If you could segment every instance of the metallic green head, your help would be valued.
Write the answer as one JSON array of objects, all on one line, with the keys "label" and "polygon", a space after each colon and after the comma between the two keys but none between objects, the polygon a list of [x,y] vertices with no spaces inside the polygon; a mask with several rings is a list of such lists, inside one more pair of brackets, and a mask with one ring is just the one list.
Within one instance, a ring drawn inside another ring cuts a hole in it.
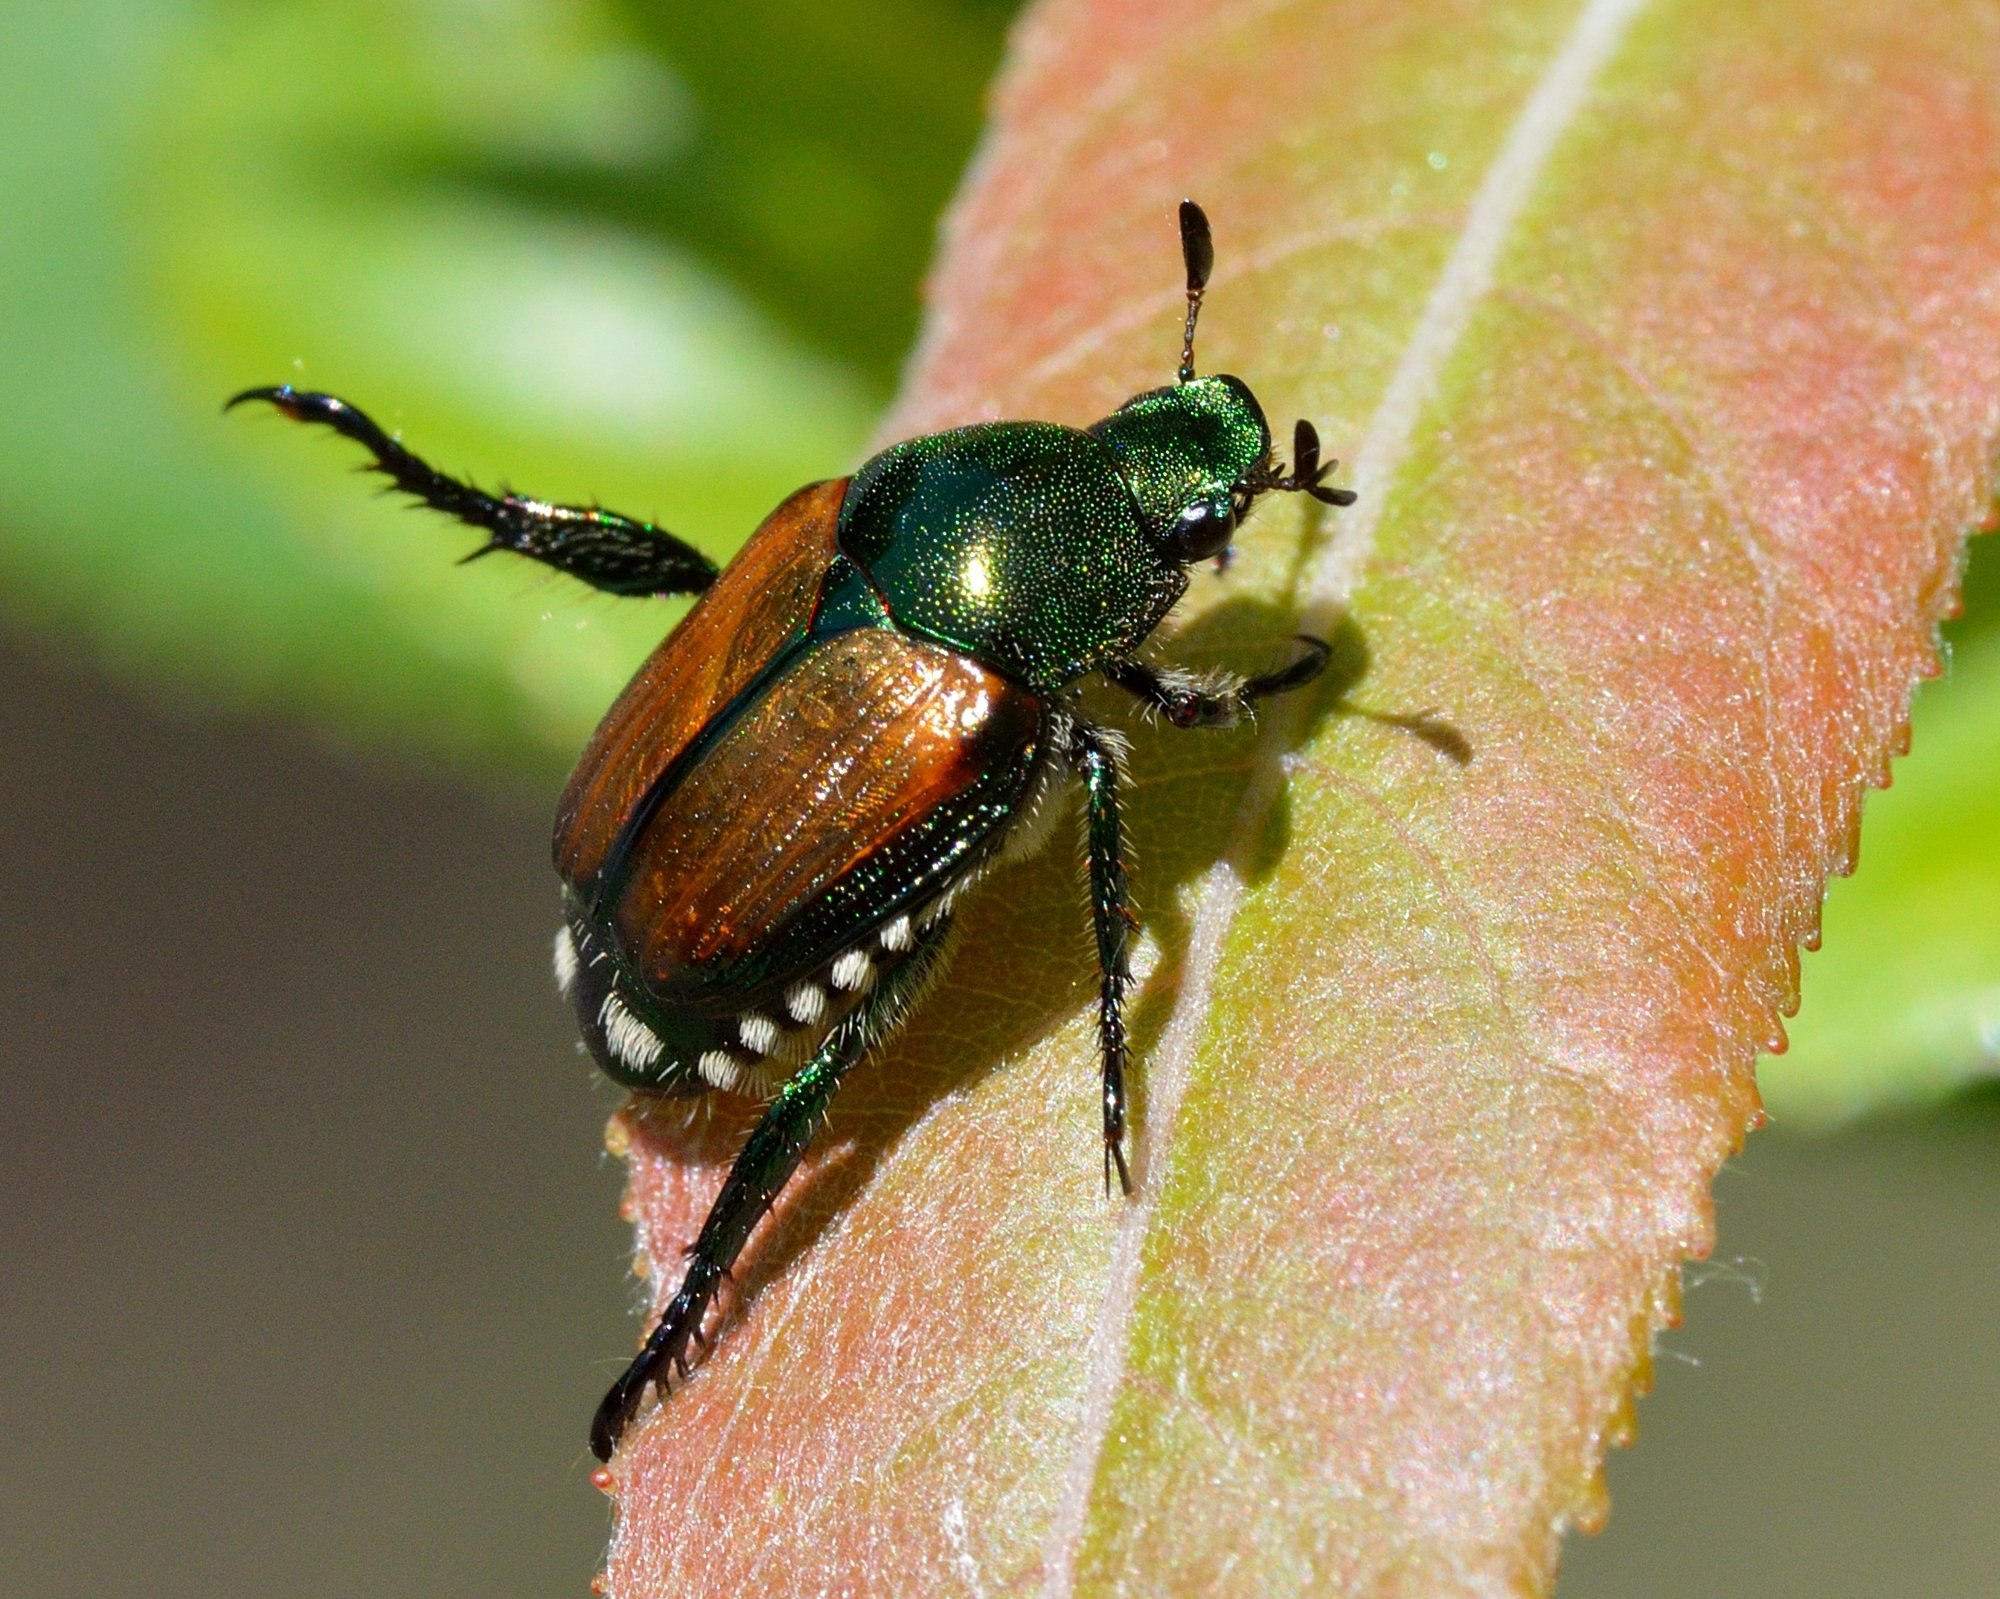
[{"label": "metallic green head", "polygon": [[1163,555],[1185,564],[1221,553],[1254,494],[1270,481],[1271,436],[1263,410],[1245,383],[1231,375],[1194,378],[1135,396],[1088,431],[1105,445],[1138,504],[1145,529]]},{"label": "metallic green head", "polygon": [[1332,506],[1352,503],[1353,494],[1324,483],[1335,463],[1320,461],[1318,433],[1303,419],[1294,428],[1294,466],[1286,472],[1273,461],[1270,430],[1261,405],[1241,379],[1226,375],[1196,377],[1194,355],[1197,320],[1213,264],[1213,244],[1206,214],[1190,199],[1178,210],[1188,300],[1177,384],[1137,395],[1088,431],[1104,445],[1135,500],[1147,538],[1158,556],[1184,565],[1224,554],[1236,527],[1258,495],[1273,490],[1303,493]]}]

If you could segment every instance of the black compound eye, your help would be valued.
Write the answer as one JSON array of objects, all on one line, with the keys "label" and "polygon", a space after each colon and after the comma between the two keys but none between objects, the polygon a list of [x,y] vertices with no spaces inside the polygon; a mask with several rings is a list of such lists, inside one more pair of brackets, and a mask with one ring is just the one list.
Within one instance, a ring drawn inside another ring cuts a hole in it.
[{"label": "black compound eye", "polygon": [[1184,509],[1170,533],[1169,538],[1175,557],[1185,563],[1194,563],[1216,556],[1228,546],[1237,524],[1236,509],[1230,500],[1196,502]]}]

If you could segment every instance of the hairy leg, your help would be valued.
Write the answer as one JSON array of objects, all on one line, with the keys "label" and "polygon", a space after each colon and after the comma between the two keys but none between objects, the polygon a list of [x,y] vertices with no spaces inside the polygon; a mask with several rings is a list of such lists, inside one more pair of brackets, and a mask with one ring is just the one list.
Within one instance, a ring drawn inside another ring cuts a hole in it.
[{"label": "hairy leg", "polygon": [[1258,700],[1305,686],[1320,676],[1332,651],[1330,645],[1317,638],[1301,635],[1299,641],[1307,647],[1307,653],[1286,667],[1246,679],[1225,675],[1199,677],[1179,669],[1153,667],[1135,660],[1114,661],[1102,668],[1103,675],[1178,728],[1233,726],[1249,716]]},{"label": "hairy leg", "polygon": [[251,401],[265,401],[295,420],[324,425],[371,451],[373,468],[423,504],[485,531],[488,541],[464,559],[471,560],[501,549],[525,556],[610,593],[632,597],[701,592],[715,579],[717,567],[696,549],[655,526],[597,508],[554,504],[508,493],[495,496],[436,470],[404,447],[364,413],[336,396],[282,386],[249,389],[231,398],[226,409]]},{"label": "hairy leg", "polygon": [[641,1350],[602,1401],[591,1426],[590,1447],[599,1460],[608,1460],[652,1386],[664,1392],[671,1374],[687,1374],[690,1343],[705,1343],[701,1328],[717,1291],[753,1230],[790,1179],[819,1127],[845,1074],[861,1059],[869,1046],[894,1028],[942,957],[949,921],[940,917],[901,964],[884,973],[866,1002],[835,1026],[817,1052],[773,1097],[737,1158],[688,1255],[683,1282]]},{"label": "hairy leg", "polygon": [[1092,917],[1101,975],[1099,1016],[1106,1190],[1115,1171],[1124,1193],[1133,1190],[1123,1147],[1125,1128],[1125,1071],[1128,1055],[1124,1016],[1125,996],[1130,983],[1129,938],[1134,926],[1124,865],[1124,844],[1117,791],[1118,773],[1111,742],[1102,730],[1079,719],[1072,726],[1068,755],[1084,784],[1086,799],[1086,842]]}]

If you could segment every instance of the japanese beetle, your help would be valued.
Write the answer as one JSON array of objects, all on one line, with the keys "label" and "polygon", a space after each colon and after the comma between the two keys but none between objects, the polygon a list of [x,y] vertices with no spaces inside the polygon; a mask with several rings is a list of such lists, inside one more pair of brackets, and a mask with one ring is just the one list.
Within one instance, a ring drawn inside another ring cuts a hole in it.
[{"label": "japanese beetle", "polygon": [[1142,663],[1135,654],[1185,592],[1188,565],[1225,556],[1233,530],[1265,491],[1293,491],[1344,506],[1354,495],[1328,486],[1315,429],[1299,421],[1290,470],[1276,463],[1265,413],[1241,379],[1194,375],[1194,332],[1213,257],[1207,218],[1191,200],[1179,207],[1187,305],[1177,382],[1136,396],[1087,430],[1034,421],[976,424],[897,443],[844,479],[803,487],[772,512],[724,571],[660,528],[606,511],[486,493],[434,470],[343,400],[282,385],[239,393],[360,442],[396,488],[487,533],[471,557],[512,550],[617,595],[702,594],[615,703],[580,760],[559,805],[553,853],[565,889],[555,968],[593,1058],[619,1084],[654,1094],[756,1094],[766,1105],[690,1251],[683,1285],[594,1418],[591,1449],[608,1459],[649,1388],[682,1371],[722,1278],[798,1163],[845,1073],[894,1027],[944,959],[956,897],[998,859],[1041,842],[1052,791],[1070,774],[1083,783],[1090,898],[1099,964],[1104,1175],[1131,1190],[1124,1150],[1129,910],[1119,814],[1117,742],[1077,710],[1074,686],[1096,672],[1178,727],[1234,726],[1259,699],[1311,683],[1329,655],[1316,638],[1293,664],[1249,679],[1209,679]]}]

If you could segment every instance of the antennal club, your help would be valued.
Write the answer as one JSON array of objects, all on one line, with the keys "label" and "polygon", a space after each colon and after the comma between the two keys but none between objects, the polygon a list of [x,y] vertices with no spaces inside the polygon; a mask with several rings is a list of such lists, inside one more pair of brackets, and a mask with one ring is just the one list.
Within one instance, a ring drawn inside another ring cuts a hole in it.
[{"label": "antennal club", "polygon": [[1293,464],[1290,471],[1281,475],[1274,464],[1249,486],[1255,491],[1273,490],[1304,493],[1323,504],[1345,506],[1355,503],[1357,496],[1353,490],[1331,487],[1324,481],[1338,466],[1338,461],[1320,459],[1321,441],[1313,424],[1303,418],[1295,424],[1293,444]]},{"label": "antennal club", "polygon": [[1187,309],[1178,378],[1181,383],[1189,382],[1195,375],[1193,354],[1196,325],[1205,289],[1213,267],[1214,253],[1209,223],[1203,209],[1191,199],[1184,199],[1179,205],[1179,223],[1186,274]]}]

